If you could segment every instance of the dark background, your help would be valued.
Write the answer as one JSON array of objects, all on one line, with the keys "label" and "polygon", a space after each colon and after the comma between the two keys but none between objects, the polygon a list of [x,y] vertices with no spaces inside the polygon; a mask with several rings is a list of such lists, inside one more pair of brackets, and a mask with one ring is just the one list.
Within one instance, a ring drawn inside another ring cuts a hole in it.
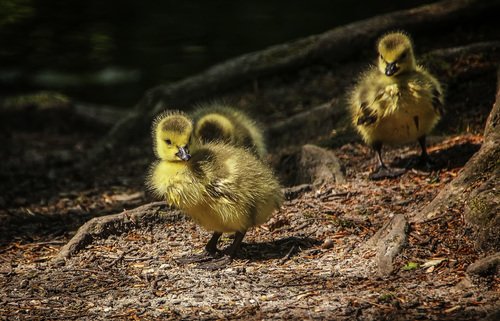
[{"label": "dark background", "polygon": [[1,0],[0,8],[0,97],[27,93],[37,90],[54,90],[65,94],[77,100],[126,107],[132,107],[148,88],[177,80],[200,71],[214,64],[235,56],[301,37],[323,32],[333,27],[387,12],[411,7],[432,1],[352,1],[347,0],[277,1],[234,1],[225,0],[203,1],[105,1],[97,0],[79,1],[45,0]]}]

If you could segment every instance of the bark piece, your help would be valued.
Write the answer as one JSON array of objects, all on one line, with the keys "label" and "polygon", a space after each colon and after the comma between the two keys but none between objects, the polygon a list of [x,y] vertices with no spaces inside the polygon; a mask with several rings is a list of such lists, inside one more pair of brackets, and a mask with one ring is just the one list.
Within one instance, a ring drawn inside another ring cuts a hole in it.
[{"label": "bark piece", "polygon": [[394,271],[393,260],[400,253],[407,240],[408,222],[403,214],[396,214],[368,240],[364,247],[372,248],[376,249],[375,262],[377,264],[378,272],[381,276],[385,276],[389,275]]},{"label": "bark piece", "polygon": [[97,239],[102,239],[112,235],[118,235],[129,231],[134,228],[164,222],[172,222],[178,220],[181,215],[179,211],[170,210],[165,212],[168,208],[165,202],[156,202],[147,204],[131,210],[127,210],[121,213],[93,218],[79,228],[77,232],[73,237],[66,245],[62,247],[58,255],[54,258],[53,262],[57,264],[62,264],[73,255],[87,246]]}]

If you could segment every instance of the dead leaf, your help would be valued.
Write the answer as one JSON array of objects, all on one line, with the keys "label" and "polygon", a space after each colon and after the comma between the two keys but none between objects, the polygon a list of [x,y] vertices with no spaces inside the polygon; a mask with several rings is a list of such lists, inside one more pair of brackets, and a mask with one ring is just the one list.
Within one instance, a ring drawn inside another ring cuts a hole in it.
[{"label": "dead leaf", "polygon": [[427,261],[420,266],[423,268],[433,267],[438,265],[442,262],[448,259],[444,258],[435,258],[428,261]]},{"label": "dead leaf", "polygon": [[427,273],[431,273],[435,270],[435,266],[431,266],[424,272]]}]

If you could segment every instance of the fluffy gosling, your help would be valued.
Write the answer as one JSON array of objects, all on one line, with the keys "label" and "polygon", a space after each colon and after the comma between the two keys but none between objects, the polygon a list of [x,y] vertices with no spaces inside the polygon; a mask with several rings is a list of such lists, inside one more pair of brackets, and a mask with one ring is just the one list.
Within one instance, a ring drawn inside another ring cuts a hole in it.
[{"label": "fluffy gosling", "polygon": [[418,140],[421,147],[420,163],[429,167],[431,163],[426,148],[426,136],[433,128],[441,117],[444,100],[441,86],[437,79],[416,63],[411,40],[406,34],[399,32],[395,32],[384,35],[377,43],[378,55],[378,67],[373,67],[363,74],[350,95],[350,106],[353,124],[362,137],[364,141],[376,151],[378,163],[376,170],[370,174],[370,179],[379,179],[401,175],[405,171],[401,169],[390,169],[384,164],[381,153],[383,144],[403,144]]},{"label": "fluffy gosling", "polygon": [[167,203],[184,211],[203,227],[214,232],[212,237],[206,245],[204,254],[186,262],[197,262],[208,261],[214,258],[217,252],[217,243],[223,232],[235,232],[234,242],[224,251],[224,256],[216,261],[222,265],[231,261],[235,256],[248,229],[266,222],[274,211],[281,206],[283,197],[280,185],[269,168],[244,148],[240,148],[224,143],[208,143],[189,153],[189,146],[193,128],[192,121],[181,112],[165,112],[156,119],[153,125],[154,150],[158,160],[152,164],[147,184],[156,195],[166,199]]},{"label": "fluffy gosling", "polygon": [[191,115],[194,121],[194,128],[193,135],[196,141],[200,141],[202,144],[210,142],[223,142],[238,146],[247,148],[262,160],[265,155],[266,151],[262,130],[259,125],[244,113],[226,105],[216,103],[211,105],[200,107]]}]

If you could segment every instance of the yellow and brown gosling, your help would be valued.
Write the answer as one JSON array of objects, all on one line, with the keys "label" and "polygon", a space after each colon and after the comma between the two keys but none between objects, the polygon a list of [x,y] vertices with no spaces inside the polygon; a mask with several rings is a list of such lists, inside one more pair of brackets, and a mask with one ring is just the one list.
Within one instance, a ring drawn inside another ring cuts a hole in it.
[{"label": "yellow and brown gosling", "polygon": [[403,144],[418,140],[421,147],[420,163],[429,168],[431,164],[426,148],[426,137],[440,119],[444,101],[443,92],[439,81],[421,66],[416,64],[412,42],[407,34],[400,32],[393,32],[383,36],[377,43],[378,56],[378,66],[370,69],[361,75],[360,80],[350,94],[350,106],[353,124],[362,137],[364,141],[377,152],[378,168],[370,174],[370,178],[377,179],[401,175],[405,170],[399,169],[390,169],[384,164],[381,153],[383,144]]},{"label": "yellow and brown gosling", "polygon": [[262,127],[243,112],[236,109],[228,105],[217,103],[208,105],[197,108],[192,114],[194,122],[194,129],[193,134],[195,141],[200,141],[202,144],[210,142],[223,142],[237,146],[248,148],[250,150],[262,160],[266,153]]},{"label": "yellow and brown gosling", "polygon": [[226,143],[217,142],[209,143],[200,146],[190,154],[189,147],[193,126],[191,119],[181,112],[168,111],[158,116],[153,125],[154,150],[158,160],[152,164],[147,182],[148,187],[158,196],[165,199],[167,203],[185,212],[197,223],[208,230],[213,231],[213,236],[207,244],[203,255],[193,258],[193,263],[215,259],[217,252],[217,243],[222,233],[235,233],[234,241],[216,261],[223,264],[230,262],[235,256],[248,229],[266,222],[275,210],[279,209],[283,200],[281,188],[271,169],[250,152],[243,148],[239,148]]}]

